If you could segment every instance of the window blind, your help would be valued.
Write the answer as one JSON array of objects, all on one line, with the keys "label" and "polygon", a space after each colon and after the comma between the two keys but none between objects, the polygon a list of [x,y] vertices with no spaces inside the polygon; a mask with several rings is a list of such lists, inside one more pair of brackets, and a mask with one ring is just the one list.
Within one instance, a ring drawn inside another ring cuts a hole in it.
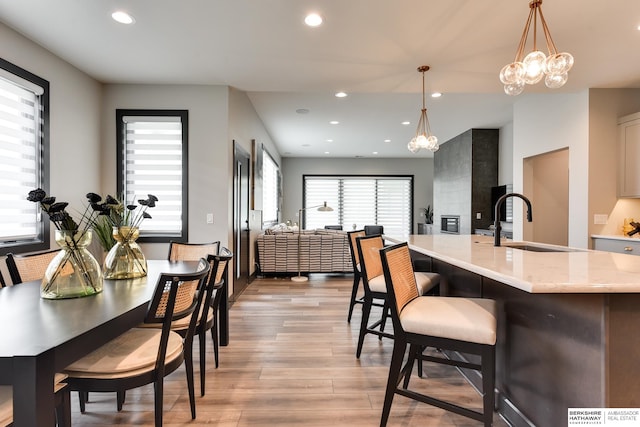
[{"label": "window blind", "polygon": [[262,190],[263,202],[263,223],[275,223],[278,221],[279,189],[279,167],[268,153],[264,150],[262,169],[263,180],[262,182],[263,186]]},{"label": "window blind", "polygon": [[180,235],[182,230],[183,180],[183,142],[181,117],[156,116],[150,117],[134,116],[124,116],[126,139],[124,157],[125,199],[129,202],[147,198],[147,194],[153,194],[159,199],[155,207],[148,211],[153,219],[142,221],[140,228],[142,235]]},{"label": "window blind", "polygon": [[28,192],[41,186],[41,158],[42,144],[41,121],[41,100],[42,88],[28,87],[0,76],[0,242],[4,244],[23,241],[33,241],[41,238],[41,223],[37,204],[25,200]]},{"label": "window blind", "polygon": [[[303,225],[305,229],[320,228],[331,224],[342,225],[344,230],[361,229],[366,225],[383,225],[386,234],[401,235],[410,234],[413,202],[412,187],[412,177],[408,176],[393,177],[371,176],[348,177],[344,176],[316,176],[306,175],[304,179],[304,197],[305,209],[303,213]],[[325,202],[333,208],[334,212],[320,212],[313,208]]]}]

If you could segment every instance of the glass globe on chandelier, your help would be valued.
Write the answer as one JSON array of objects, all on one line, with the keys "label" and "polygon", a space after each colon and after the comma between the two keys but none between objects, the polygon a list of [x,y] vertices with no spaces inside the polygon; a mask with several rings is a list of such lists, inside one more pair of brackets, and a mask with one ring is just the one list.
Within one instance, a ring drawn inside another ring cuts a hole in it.
[{"label": "glass globe on chandelier", "polygon": [[426,149],[434,152],[438,150],[439,146],[437,137],[434,136],[431,131],[429,121],[427,115],[427,110],[425,104],[425,77],[424,73],[430,69],[428,65],[419,66],[417,70],[422,73],[422,108],[416,131],[416,135],[410,140],[407,147],[412,153],[416,153],[421,149]]},{"label": "glass globe on chandelier", "polygon": [[[553,89],[563,86],[568,78],[568,73],[574,63],[574,57],[568,52],[559,53],[552,39],[542,11],[542,0],[532,0],[529,4],[530,12],[513,62],[504,66],[500,73],[500,80],[504,85],[504,90],[506,94],[514,96],[522,93],[526,84],[536,84],[544,78],[546,86]],[[537,50],[536,42],[537,36],[537,23],[539,16],[545,39],[548,52],[548,56],[541,51]],[[524,51],[532,19],[533,23],[533,51],[524,56]]]}]

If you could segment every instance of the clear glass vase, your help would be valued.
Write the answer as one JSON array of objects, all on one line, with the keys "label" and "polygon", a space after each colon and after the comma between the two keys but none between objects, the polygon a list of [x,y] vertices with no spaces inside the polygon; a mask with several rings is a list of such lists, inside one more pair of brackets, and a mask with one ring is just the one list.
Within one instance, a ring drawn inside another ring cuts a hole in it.
[{"label": "clear glass vase", "polygon": [[50,262],[41,283],[41,297],[48,299],[59,299],[83,297],[99,293],[103,288],[102,274],[100,264],[88,250],[87,246],[91,243],[92,237],[91,230],[74,233],[70,231],[56,230],[55,239],[61,250]]},{"label": "clear glass vase", "polygon": [[128,279],[146,276],[147,272],[147,263],[145,257],[136,241],[139,236],[139,229],[135,227],[122,226],[113,228],[113,235],[116,243],[109,251],[106,256],[104,264],[104,279]]}]

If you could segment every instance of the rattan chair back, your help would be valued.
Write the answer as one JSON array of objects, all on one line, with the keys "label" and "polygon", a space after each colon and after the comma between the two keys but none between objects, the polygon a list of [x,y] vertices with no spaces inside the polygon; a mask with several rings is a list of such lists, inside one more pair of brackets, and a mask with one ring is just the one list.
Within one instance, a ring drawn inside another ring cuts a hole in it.
[{"label": "rattan chair back", "polygon": [[385,251],[386,262],[388,267],[388,274],[391,281],[387,281],[388,294],[392,295],[391,301],[395,300],[397,312],[401,313],[406,304],[419,296],[416,281],[409,249],[407,245],[397,245]]},{"label": "rattan chair back", "polygon": [[365,282],[383,274],[382,266],[379,252],[384,246],[384,241],[380,235],[375,235],[371,236],[359,237],[356,241],[360,258],[361,274]]},{"label": "rattan chair back", "polygon": [[219,241],[208,243],[185,243],[175,242],[171,241],[170,244],[168,258],[169,261],[197,261],[202,258],[206,259],[209,254],[217,254],[220,247],[220,243]]},{"label": "rattan chair back", "polygon": [[30,281],[39,280],[43,278],[47,268],[51,261],[60,251],[60,249],[55,249],[31,254],[21,255],[7,254],[6,262],[13,285]]}]

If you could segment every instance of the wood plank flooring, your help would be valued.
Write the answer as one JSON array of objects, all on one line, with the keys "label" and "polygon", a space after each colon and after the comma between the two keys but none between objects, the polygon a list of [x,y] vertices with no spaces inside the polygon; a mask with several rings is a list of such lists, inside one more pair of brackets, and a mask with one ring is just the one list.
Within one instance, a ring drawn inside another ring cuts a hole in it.
[{"label": "wood plank flooring", "polygon": [[[360,304],[355,307],[351,325],[346,322],[352,276],[312,275],[308,283],[295,283],[285,278],[267,278],[254,280],[230,309],[230,344],[220,348],[220,368],[214,368],[212,343],[208,341],[206,395],[199,398],[199,373],[196,361],[196,388],[197,420],[191,420],[184,367],[165,378],[164,426],[195,426],[208,425],[230,427],[256,426],[365,427],[379,424],[393,342],[368,334],[360,361],[355,356],[361,310]],[[85,414],[79,413],[76,393],[72,393],[72,421],[74,426],[153,425],[153,387],[149,386],[128,392],[122,412],[116,412],[115,394],[93,392]],[[455,427],[481,426],[481,423],[399,396],[395,396],[388,426]],[[454,368],[425,363],[426,378],[412,377],[411,386],[436,390],[439,396],[480,409],[482,399]],[[506,426],[505,422],[495,414],[493,426]],[[199,356],[194,348],[194,358]]]}]

